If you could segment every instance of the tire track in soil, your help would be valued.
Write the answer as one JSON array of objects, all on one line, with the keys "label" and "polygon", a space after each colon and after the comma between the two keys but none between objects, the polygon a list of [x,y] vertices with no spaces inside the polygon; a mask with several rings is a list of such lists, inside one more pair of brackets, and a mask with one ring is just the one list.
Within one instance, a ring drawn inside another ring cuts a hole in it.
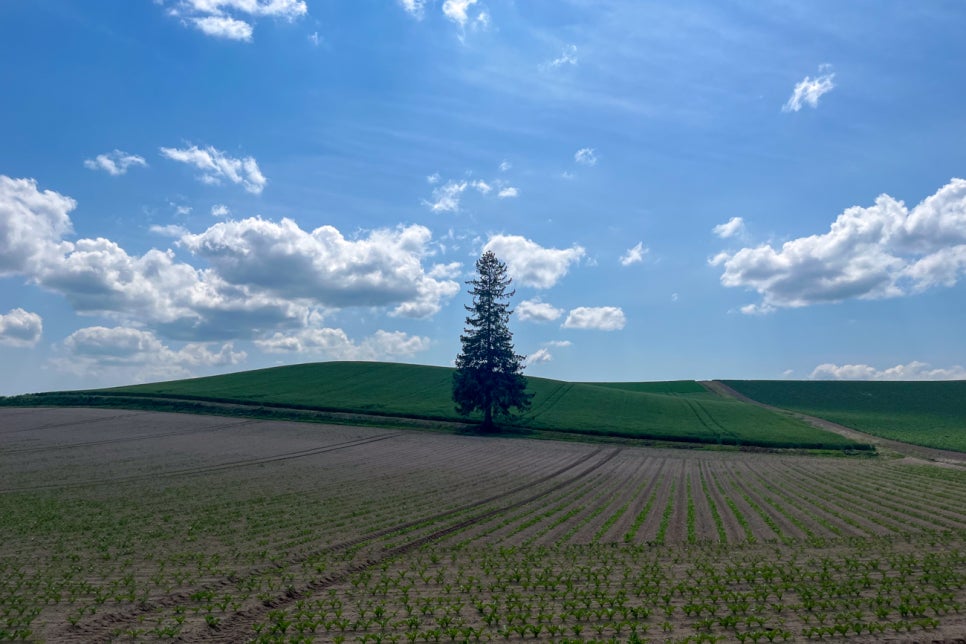
[{"label": "tire track in soil", "polygon": [[[233,574],[219,581],[176,593],[144,603],[133,609],[120,613],[106,614],[81,626],[64,629],[54,640],[77,638],[86,642],[107,642],[114,639],[109,631],[136,619],[146,613],[186,603],[190,600],[190,596],[200,591],[216,591],[238,584],[243,580],[273,571],[295,566],[311,558],[348,549],[372,540],[426,524],[431,524],[515,494],[549,480],[583,464],[601,453],[604,448],[599,448],[589,453],[537,480],[502,493],[428,517],[422,518],[369,533],[365,535],[311,551],[268,565],[253,567],[242,573]],[[549,489],[533,498],[551,493],[584,477],[618,454],[619,449],[603,461],[573,478]],[[339,573],[340,577],[347,577],[364,569],[353,566],[346,572]],[[507,511],[534,499],[527,499],[499,511]],[[334,584],[339,580],[331,581],[326,577],[313,583]],[[262,604],[268,608],[274,608],[274,602],[272,606]],[[490,517],[486,515],[477,522]],[[367,565],[376,565],[377,561]]]},{"label": "tire track in soil", "polygon": [[[279,596],[275,599],[237,614],[232,622],[221,627],[216,631],[211,630],[198,636],[196,640],[232,643],[243,641],[251,637],[252,625],[258,622],[262,616],[270,610],[277,610],[333,585],[346,581],[352,575],[376,566],[387,560],[400,556],[469,526],[533,502],[547,495],[558,491],[577,482],[609,462],[621,452],[621,448],[617,448],[595,464],[566,480],[560,482],[548,489],[502,507],[492,509],[383,552],[378,557],[361,562],[341,571],[306,584],[302,589]],[[590,457],[599,454],[601,450],[596,451],[580,461],[585,461]],[[564,468],[565,471],[573,468],[576,464]],[[506,497],[505,493],[498,497]]]},{"label": "tire track in soil", "polygon": [[262,464],[296,459],[342,449],[354,447],[401,436],[401,433],[379,435],[374,437],[359,439],[266,457],[255,459],[248,459],[209,466],[171,470],[163,472],[97,479],[68,483],[54,483],[20,487],[0,489],[0,493],[11,493],[52,489],[65,489],[95,485],[122,483],[148,479],[153,479],[196,475]]},{"label": "tire track in soil", "polygon": [[0,435],[4,435],[57,428],[96,423],[123,418],[136,417],[150,412],[130,412],[127,413],[101,417],[55,423],[29,428],[22,428],[4,432],[0,432]]},{"label": "tire track in soil", "polygon": [[707,484],[707,492],[711,497],[711,501],[715,506],[722,521],[728,543],[742,543],[747,541],[747,534],[744,527],[727,501],[719,486],[724,486],[719,479],[722,475],[723,461],[713,462],[717,467],[712,471],[711,461],[706,461],[701,465],[705,466],[705,480]]},{"label": "tire track in soil", "polygon": [[[656,485],[663,480],[664,469],[669,461],[668,457],[663,457],[658,461],[656,470],[651,475],[646,485],[635,498],[622,518],[614,524],[611,531],[613,542],[618,543],[624,543],[637,518],[646,506],[648,500],[653,492]],[[654,469],[653,464],[646,471]],[[650,455],[647,460],[650,461]],[[650,511],[653,512],[653,506]]]},{"label": "tire track in soil", "polygon": [[193,429],[146,435],[133,436],[76,443],[62,443],[44,446],[38,446],[7,450],[0,447],[0,456],[40,452],[85,447],[101,446],[119,443],[187,435],[210,432],[259,423],[266,421],[251,419]]}]

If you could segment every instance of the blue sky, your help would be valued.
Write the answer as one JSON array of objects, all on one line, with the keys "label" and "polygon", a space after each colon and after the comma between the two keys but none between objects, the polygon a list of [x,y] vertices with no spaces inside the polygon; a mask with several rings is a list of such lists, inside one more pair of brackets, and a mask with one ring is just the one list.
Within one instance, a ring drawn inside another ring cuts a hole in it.
[{"label": "blue sky", "polygon": [[10,0],[0,5],[0,327],[0,393],[111,385],[329,359],[391,360],[449,366],[457,354],[474,261],[487,248],[506,261],[517,286],[511,323],[517,350],[529,356],[529,374],[573,380],[656,380],[694,378],[966,378],[966,284],[966,40],[963,2],[643,2],[636,0]]}]

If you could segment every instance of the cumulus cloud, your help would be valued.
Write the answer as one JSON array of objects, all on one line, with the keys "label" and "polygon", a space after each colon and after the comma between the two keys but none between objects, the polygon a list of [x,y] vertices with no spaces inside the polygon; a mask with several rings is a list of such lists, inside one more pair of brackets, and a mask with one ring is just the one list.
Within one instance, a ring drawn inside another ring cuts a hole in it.
[{"label": "cumulus cloud", "polygon": [[[388,308],[394,316],[426,317],[440,310],[442,302],[460,291],[456,282],[427,274],[421,261],[430,255],[431,232],[420,226],[372,231],[360,239],[347,240],[334,228],[327,226],[306,232],[289,219],[276,222],[260,219],[221,222],[198,234],[181,234],[179,244],[209,264],[201,269],[177,260],[173,251],[152,249],[139,256],[129,254],[113,241],[104,238],[67,241],[63,238],[72,230],[68,214],[76,205],[72,199],[51,191],[40,191],[33,180],[0,177],[0,275],[21,275],[45,289],[62,294],[78,313],[105,315],[122,321],[127,326],[149,327],[165,336],[185,340],[247,338],[266,332],[304,327],[313,310],[356,306]],[[452,265],[442,265],[440,273],[454,270]]]},{"label": "cumulus cloud", "polygon": [[74,199],[49,190],[39,191],[34,179],[14,179],[0,174],[0,276],[21,273],[35,273],[49,263],[55,261],[62,251],[61,238],[73,231],[69,213],[77,206]]},{"label": "cumulus cloud", "polygon": [[723,267],[721,282],[725,287],[741,287],[758,291],[762,301],[742,308],[745,313],[766,313],[782,307],[801,307],[824,302],[835,302],[851,299],[879,299],[909,295],[937,287],[955,285],[966,268],[966,180],[954,179],[910,210],[903,202],[883,194],[869,207],[852,206],[838,216],[826,233],[795,239],[775,248],[768,244],[744,248],[734,253],[722,252],[710,260],[711,265]]},{"label": "cumulus cloud", "polygon": [[220,184],[223,180],[242,185],[246,191],[255,194],[260,194],[268,181],[261,172],[254,157],[233,158],[211,146],[202,149],[194,145],[189,148],[160,148],[162,155],[172,160],[193,166],[202,172],[200,179],[203,183],[214,184]]},{"label": "cumulus cloud", "polygon": [[914,361],[904,365],[898,365],[881,370],[865,364],[851,364],[839,365],[828,363],[819,365],[814,369],[809,377],[813,379],[828,380],[861,380],[894,381],[949,380],[961,380],[966,379],[966,368],[958,365],[947,368],[931,368],[928,363]]},{"label": "cumulus cloud", "polygon": [[306,328],[290,334],[276,333],[270,337],[254,341],[257,347],[268,353],[292,353],[320,355],[333,360],[370,360],[389,361],[410,357],[429,348],[431,343],[429,338],[409,335],[400,331],[391,332],[380,330],[358,342],[353,341],[341,328]]},{"label": "cumulus cloud", "polygon": [[506,172],[512,168],[512,164],[507,161],[508,160],[504,160],[499,164],[499,168],[500,172]]},{"label": "cumulus cloud", "polygon": [[595,166],[598,161],[597,157],[593,148],[588,147],[580,149],[575,153],[574,158],[575,162],[582,165],[591,166]]},{"label": "cumulus cloud", "polygon": [[528,356],[525,361],[525,366],[532,366],[536,364],[544,363],[552,361],[553,356],[547,348],[541,348]]},{"label": "cumulus cloud", "polygon": [[131,154],[116,149],[111,152],[97,155],[94,159],[88,159],[84,161],[84,166],[89,169],[94,170],[102,170],[113,176],[119,176],[125,174],[129,168],[135,166],[146,167],[147,163],[143,157]]},{"label": "cumulus cloud", "polygon": [[[256,18],[269,17],[294,21],[307,13],[307,6],[304,0],[177,0],[168,3],[170,14],[181,18],[184,24],[190,24],[209,36],[239,41],[251,41],[254,27],[252,23]],[[155,0],[159,5],[165,0]]]},{"label": "cumulus cloud", "polygon": [[201,31],[207,35],[231,40],[246,41],[251,41],[253,30],[252,25],[247,22],[227,16],[206,16],[204,17],[191,19],[192,23]]},{"label": "cumulus cloud", "polygon": [[227,366],[240,364],[248,357],[244,351],[235,351],[231,342],[216,347],[208,343],[189,343],[176,350],[166,345],[152,332],[130,327],[112,327],[95,326],[81,329],[71,334],[61,343],[67,357],[53,361],[60,369],[83,375],[100,372],[105,369],[125,368],[136,372],[135,380],[191,376],[199,367]]},{"label": "cumulus cloud", "polygon": [[724,239],[731,238],[741,234],[745,231],[743,218],[739,217],[732,217],[728,222],[715,226],[712,231],[717,237]]},{"label": "cumulus cloud", "polygon": [[0,314],[0,344],[17,347],[33,347],[38,343],[42,335],[43,327],[41,315],[20,308],[16,308],[5,314]]},{"label": "cumulus cloud", "polygon": [[516,198],[519,194],[519,190],[515,187],[510,186],[501,189],[498,193],[498,197],[502,199],[507,198]]},{"label": "cumulus cloud", "polygon": [[620,259],[621,265],[626,267],[634,264],[642,262],[644,257],[650,250],[643,246],[643,242],[640,242],[633,247],[627,250],[625,254]]},{"label": "cumulus cloud", "polygon": [[210,212],[212,216],[217,217],[226,217],[230,215],[230,211],[228,207],[222,204],[217,204],[212,206]]},{"label": "cumulus cloud", "polygon": [[567,249],[545,248],[534,242],[521,236],[507,235],[495,235],[490,238],[483,248],[484,251],[493,251],[500,259],[506,263],[511,276],[519,285],[545,289],[554,286],[568,271],[570,266],[585,255],[585,250],[577,245]]},{"label": "cumulus cloud", "polygon": [[796,85],[791,96],[782,108],[782,112],[797,112],[805,105],[816,108],[822,96],[832,90],[835,86],[833,81],[835,74],[829,70],[831,66],[823,65],[819,71],[825,73],[813,79],[807,76]]},{"label": "cumulus cloud", "polygon": [[579,307],[571,310],[562,326],[566,328],[577,329],[611,331],[624,329],[626,322],[626,316],[620,307],[605,306],[603,307]]},{"label": "cumulus cloud", "polygon": [[311,231],[302,230],[294,221],[286,218],[278,222],[256,218],[219,222],[200,234],[184,235],[180,244],[207,262],[230,284],[240,284],[286,299],[308,299],[330,307],[363,306],[392,306],[394,314],[412,317],[425,317],[438,312],[442,301],[456,294],[460,288],[456,282],[431,278],[422,267],[422,258],[428,255],[431,232],[419,225],[370,231],[364,239],[348,240],[333,226],[323,226]]},{"label": "cumulus cloud", "polygon": [[521,301],[515,308],[515,312],[521,321],[549,322],[557,319],[565,312],[553,306],[538,299]]}]

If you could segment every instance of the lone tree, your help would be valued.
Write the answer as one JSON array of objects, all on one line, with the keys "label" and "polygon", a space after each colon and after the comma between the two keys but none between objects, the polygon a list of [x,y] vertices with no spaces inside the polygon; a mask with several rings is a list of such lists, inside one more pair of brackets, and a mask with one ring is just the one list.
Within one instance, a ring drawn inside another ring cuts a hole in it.
[{"label": "lone tree", "polygon": [[532,394],[526,393],[526,379],[522,374],[524,356],[515,354],[512,344],[512,334],[507,326],[511,312],[508,301],[516,291],[506,291],[512,280],[507,275],[507,268],[492,251],[486,251],[476,263],[478,277],[465,283],[471,285],[469,292],[473,297],[473,305],[464,307],[470,314],[466,319],[466,328],[461,336],[462,352],[457,356],[453,384],[453,399],[460,414],[467,415],[477,410],[483,413],[483,430],[493,429],[495,416],[508,416],[511,407],[524,411],[529,408]]}]

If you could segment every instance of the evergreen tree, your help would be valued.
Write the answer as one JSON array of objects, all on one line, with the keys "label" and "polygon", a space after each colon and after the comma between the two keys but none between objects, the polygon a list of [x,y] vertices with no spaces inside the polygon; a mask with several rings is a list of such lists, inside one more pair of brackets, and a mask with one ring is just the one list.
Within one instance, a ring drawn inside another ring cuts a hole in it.
[{"label": "evergreen tree", "polygon": [[473,296],[473,305],[464,307],[470,314],[466,319],[466,328],[461,336],[462,350],[456,360],[456,370],[453,381],[453,399],[460,414],[467,415],[477,410],[483,412],[483,429],[492,429],[494,416],[508,416],[511,407],[524,411],[529,408],[532,394],[526,393],[526,379],[522,374],[524,356],[515,354],[508,323],[511,312],[508,301],[516,292],[507,290],[512,280],[508,277],[506,265],[498,260],[494,252],[486,251],[476,263],[477,278],[467,282],[471,287],[468,292]]}]

